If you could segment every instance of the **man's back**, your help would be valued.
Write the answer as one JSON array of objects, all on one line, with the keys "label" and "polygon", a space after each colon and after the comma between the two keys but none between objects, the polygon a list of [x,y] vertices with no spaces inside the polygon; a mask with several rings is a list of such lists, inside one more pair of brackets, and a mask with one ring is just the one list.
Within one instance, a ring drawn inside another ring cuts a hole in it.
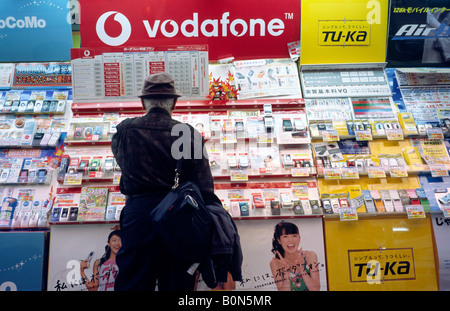
[{"label": "man's back", "polygon": [[[173,127],[182,123],[172,119],[168,111],[161,108],[152,108],[149,113],[141,117],[127,119],[117,126],[117,132],[113,138],[111,147],[115,157],[122,171],[120,187],[122,193],[128,195],[147,193],[167,192],[173,184],[176,159],[180,154],[174,155],[173,149],[174,143],[187,132],[172,132]],[[183,136],[183,141],[190,144],[191,153],[183,168],[189,179],[196,182],[202,191],[213,191],[213,182],[207,158],[192,159],[195,149],[203,148],[202,139],[194,136],[199,134],[189,125],[183,124],[189,131],[189,139]]]}]

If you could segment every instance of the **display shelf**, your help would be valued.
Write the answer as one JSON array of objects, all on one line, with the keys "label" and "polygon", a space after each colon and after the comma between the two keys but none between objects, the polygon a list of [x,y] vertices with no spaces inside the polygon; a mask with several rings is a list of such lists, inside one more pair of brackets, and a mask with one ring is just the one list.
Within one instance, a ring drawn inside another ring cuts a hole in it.
[{"label": "display shelf", "polygon": [[8,227],[0,227],[0,232],[27,232],[34,231],[32,232],[39,231],[46,232],[50,231],[50,228],[48,227],[20,227],[16,228]]},{"label": "display shelf", "polygon": [[[406,170],[405,170],[408,176],[390,176],[389,173],[391,169],[395,169],[395,167],[389,168],[380,166],[381,170],[383,170],[386,176],[380,177],[371,177],[374,178],[400,178],[407,177],[410,175],[416,176],[419,175],[432,175],[433,171],[430,166],[425,164],[421,165],[415,164],[417,165],[409,165],[405,166]],[[324,178],[324,167],[317,167],[317,172],[316,176],[320,178]],[[447,171],[447,176],[450,169],[450,164],[442,164],[443,172],[444,172],[442,176],[446,176],[444,171]],[[359,176],[369,176],[368,169],[358,170]],[[340,169],[336,167],[337,168],[329,168],[332,169]],[[340,179],[346,179],[344,178],[337,178]],[[344,169],[349,167],[343,167]],[[352,179],[351,177],[347,179]]]},{"label": "display shelf", "polygon": [[[181,100],[177,102],[175,112],[190,110],[205,110],[207,111],[211,109],[219,110],[240,109],[262,109],[263,105],[269,103],[276,109],[291,109],[304,108],[305,103],[303,98],[294,98],[290,99],[265,99],[243,100],[203,100],[185,101]],[[144,113],[144,110],[140,101],[132,101],[128,102],[120,101],[117,102],[111,101],[109,102],[74,102],[71,107],[74,114],[105,112],[131,112]]]},{"label": "display shelf", "polygon": [[119,220],[103,220],[101,221],[51,221],[49,222],[50,226],[59,225],[84,225],[89,224],[87,225],[96,224],[119,224]]}]

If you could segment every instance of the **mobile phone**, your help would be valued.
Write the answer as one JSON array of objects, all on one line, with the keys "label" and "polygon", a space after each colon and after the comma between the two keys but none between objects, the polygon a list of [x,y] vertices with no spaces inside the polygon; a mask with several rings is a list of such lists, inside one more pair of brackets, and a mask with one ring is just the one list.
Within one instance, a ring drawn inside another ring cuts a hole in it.
[{"label": "mobile phone", "polygon": [[61,135],[59,132],[56,132],[52,134],[48,142],[48,146],[56,146],[57,143]]},{"label": "mobile phone", "polygon": [[30,169],[28,173],[28,182],[31,183],[35,182],[36,178],[36,170],[34,169]]},{"label": "mobile phone", "polygon": [[44,136],[44,133],[35,133],[32,141],[32,146],[40,146],[40,142],[41,142]]},{"label": "mobile phone", "polygon": [[18,180],[19,183],[27,183],[28,181],[28,173],[29,173],[28,169],[22,169],[20,172]]},{"label": "mobile phone", "polygon": [[239,167],[242,168],[248,168],[249,164],[248,157],[245,155],[241,156],[240,155],[239,162]]},{"label": "mobile phone", "polygon": [[5,183],[7,180],[10,173],[10,169],[6,169],[2,170],[2,171],[0,175],[0,183]]},{"label": "mobile phone", "polygon": [[52,135],[49,133],[45,133],[40,142],[40,145],[43,146],[47,146],[50,139]]},{"label": "mobile phone", "polygon": [[37,172],[37,183],[44,183],[46,179],[47,171],[47,169],[39,169]]},{"label": "mobile phone", "polygon": [[84,172],[89,165],[89,160],[81,160],[77,168],[77,171],[80,172]]},{"label": "mobile phone", "polygon": [[264,104],[263,108],[264,114],[264,116],[272,116],[272,105],[270,104]]},{"label": "mobile phone", "polygon": [[82,137],[83,132],[83,128],[81,127],[76,127],[74,131],[74,133],[73,138],[76,139],[81,139]]},{"label": "mobile phone", "polygon": [[107,172],[112,171],[114,166],[114,159],[111,157],[107,157],[105,160],[103,168],[104,171]]},{"label": "mobile phone", "polygon": [[98,135],[98,140],[101,140],[102,139],[103,127],[101,126],[96,126],[94,129],[93,135]]},{"label": "mobile phone", "polygon": [[100,159],[92,159],[90,162],[89,167],[89,171],[99,171],[100,167]]},{"label": "mobile phone", "polygon": [[282,123],[283,129],[283,131],[293,131],[293,127],[292,124],[291,119],[283,119]]},{"label": "mobile phone", "polygon": [[255,208],[264,208],[264,202],[261,194],[257,193],[258,194],[252,194],[253,202]]}]

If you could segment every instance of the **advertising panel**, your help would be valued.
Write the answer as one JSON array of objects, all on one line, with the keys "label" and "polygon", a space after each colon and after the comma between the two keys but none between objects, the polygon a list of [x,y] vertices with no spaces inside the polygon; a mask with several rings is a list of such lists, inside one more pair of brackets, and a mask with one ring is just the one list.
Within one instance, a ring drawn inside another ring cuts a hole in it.
[{"label": "advertising panel", "polygon": [[[330,291],[343,290],[376,291],[404,291],[406,288],[411,291],[430,291],[437,290],[437,283],[435,263],[431,229],[429,218],[415,219],[387,217],[382,219],[366,219],[362,218],[357,221],[345,222],[328,218],[325,222],[325,237],[330,240],[326,242],[328,281]],[[339,243],[336,243],[336,237],[339,237]]]},{"label": "advertising panel", "polygon": [[433,214],[432,217],[432,221],[437,254],[439,267],[439,291],[450,291],[450,250],[448,246],[448,237],[450,233],[450,218],[437,214]]},{"label": "advertising panel", "polygon": [[289,58],[288,43],[300,40],[300,0],[275,1],[271,0],[252,0],[244,2],[237,0],[215,3],[200,0],[190,1],[175,0],[162,6],[160,1],[150,0],[133,0],[127,1],[109,0],[106,7],[102,1],[80,0],[80,17],[82,21],[80,26],[81,44],[91,48],[114,46],[140,46],[205,44],[209,45],[209,57],[212,61],[224,58],[233,57],[237,60],[264,58]]},{"label": "advertising panel", "polygon": [[394,67],[429,67],[448,66],[450,59],[450,16],[449,5],[445,6],[445,1],[439,0],[391,0],[388,42],[387,51],[387,61],[389,66]]},{"label": "advertising panel", "polygon": [[301,3],[301,55],[300,60],[301,64],[330,64],[384,62],[385,57],[388,11],[388,0],[368,1],[364,0],[340,1],[308,0]]},{"label": "advertising panel", "polygon": [[40,291],[44,290],[43,286],[45,277],[44,270],[45,255],[47,251],[45,248],[46,232],[2,232],[0,235],[0,252],[3,256],[0,256],[0,291]]},{"label": "advertising panel", "polygon": [[72,45],[71,21],[69,11],[69,0],[42,0],[38,1],[16,0],[3,0],[0,16],[0,58],[2,62],[34,62],[57,61],[65,61],[70,60],[70,49]]},{"label": "advertising panel", "polygon": [[[297,218],[284,220],[278,219],[236,221],[240,238],[244,261],[242,265],[243,282],[230,282],[226,284],[222,284],[221,289],[230,289],[238,291],[327,291],[326,266],[324,248],[322,218]],[[197,288],[202,289],[202,282]]]},{"label": "advertising panel", "polygon": [[[226,289],[240,291],[250,290],[254,291],[301,290],[327,290],[325,254],[324,249],[322,219],[310,218],[282,220],[248,220],[236,222],[241,240],[244,261],[242,266],[243,282],[234,282],[230,279],[226,284],[221,284],[213,290],[220,290]],[[115,254],[121,246],[118,240],[120,233],[114,224],[84,224],[82,231],[78,226],[70,225],[52,226],[50,245],[48,282],[47,291],[102,291],[113,290],[118,268],[115,262]],[[212,290],[207,287],[200,276],[197,286],[197,290]],[[94,284],[90,281],[97,272],[100,276],[99,284]],[[277,235],[287,231],[288,235]],[[277,243],[273,243],[274,236]]]},{"label": "advertising panel", "polygon": [[[52,226],[51,231],[47,291],[110,291],[114,289],[114,285],[118,270],[115,260],[115,255],[121,246],[120,231],[116,229],[114,224],[87,224],[82,227],[75,225],[58,225]],[[93,276],[99,274],[99,283],[94,285]]]}]

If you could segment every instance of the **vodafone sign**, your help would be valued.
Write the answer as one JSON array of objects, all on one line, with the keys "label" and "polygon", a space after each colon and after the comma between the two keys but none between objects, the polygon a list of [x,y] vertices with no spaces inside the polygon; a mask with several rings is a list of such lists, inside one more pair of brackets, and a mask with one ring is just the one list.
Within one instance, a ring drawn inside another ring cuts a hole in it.
[{"label": "vodafone sign", "polygon": [[80,12],[81,22],[80,26],[81,44],[90,48],[118,46],[131,46],[190,45],[207,44],[209,48],[209,60],[216,60],[232,56],[238,60],[258,58],[285,58],[289,57],[287,44],[300,39],[300,0],[267,1],[259,0],[230,0],[214,6],[214,2],[203,0],[190,1],[180,0],[163,1],[149,0],[118,0],[98,1],[80,0]]}]

